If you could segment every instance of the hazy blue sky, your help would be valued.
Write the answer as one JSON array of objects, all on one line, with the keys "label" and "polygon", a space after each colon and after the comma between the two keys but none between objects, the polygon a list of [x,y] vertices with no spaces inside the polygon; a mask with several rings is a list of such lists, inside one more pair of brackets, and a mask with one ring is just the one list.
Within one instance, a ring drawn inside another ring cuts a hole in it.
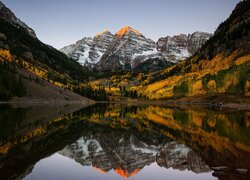
[{"label": "hazy blue sky", "polygon": [[39,39],[46,43],[58,48],[71,44],[84,37],[92,36],[104,30],[108,30],[114,33],[124,26],[128,25],[138,30],[147,37],[156,40],[160,37],[182,33],[190,33],[197,31],[214,32],[220,22],[224,21],[230,14],[239,0],[1,0],[7,6],[22,20],[32,28],[34,29]]}]

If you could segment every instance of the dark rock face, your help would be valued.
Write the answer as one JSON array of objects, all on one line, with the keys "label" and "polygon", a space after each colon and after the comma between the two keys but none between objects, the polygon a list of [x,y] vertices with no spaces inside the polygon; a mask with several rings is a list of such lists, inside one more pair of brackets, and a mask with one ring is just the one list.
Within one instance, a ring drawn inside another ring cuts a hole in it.
[{"label": "dark rock face", "polygon": [[162,53],[164,57],[170,61],[177,63],[180,59],[181,60],[185,59],[189,57],[199,50],[204,43],[212,36],[212,34],[203,32],[194,32],[193,34],[189,34],[189,35],[184,34],[176,35],[172,37],[169,36],[161,38],[157,41],[157,51],[158,49]]},{"label": "dark rock face", "polygon": [[23,22],[15,16],[15,14],[0,1],[0,18],[5,20],[6,21],[11,23],[16,26],[20,26],[26,30],[32,37],[36,38],[36,34],[35,34],[34,30],[29,27]]},{"label": "dark rock face", "polygon": [[160,38],[157,42],[156,45],[157,51],[146,55],[140,55],[136,56],[132,62],[132,69],[140,70],[145,71],[152,71],[161,70],[171,66],[177,63],[181,60],[183,60],[189,57],[199,50],[204,43],[212,36],[212,34],[201,32],[195,32],[195,33],[187,35],[184,34],[176,35],[172,37],[168,36],[164,38]]},{"label": "dark rock face", "polygon": [[203,44],[205,44],[206,41],[210,39],[210,38],[213,34],[202,32],[194,32],[194,33],[189,35],[188,38],[188,50],[190,53],[192,55],[200,49]]},{"label": "dark rock face", "polygon": [[145,72],[151,72],[161,70],[165,68],[169,67],[175,64],[176,63],[173,63],[164,59],[165,58],[159,58],[155,57],[157,58],[150,58],[143,62],[141,62],[133,69],[134,71]]},{"label": "dark rock face", "polygon": [[1,33],[0,34],[0,48],[7,49],[9,49],[9,46],[5,43],[7,39],[7,36],[5,34]]},{"label": "dark rock face", "polygon": [[24,52],[23,54],[23,58],[26,59],[33,61],[33,56],[31,52]]},{"label": "dark rock face", "polygon": [[226,55],[230,54],[236,50],[242,49],[247,55],[250,51],[250,30],[249,32],[250,26],[250,1],[248,0],[241,0],[236,6],[227,20],[226,20],[220,24],[215,32],[213,37],[209,40],[205,47],[202,49],[201,54],[206,57],[212,58],[218,54],[219,53],[226,53]]},{"label": "dark rock face", "polygon": [[211,171],[210,170],[209,166],[204,163],[201,158],[195,152],[184,145],[179,144],[175,142],[171,142],[169,143],[164,145],[164,147],[161,151],[161,152],[157,154],[156,158],[156,162],[157,162],[159,166],[168,168],[172,167],[174,169],[184,170],[186,169],[191,170],[196,173],[207,172]]},{"label": "dark rock face", "polygon": [[182,48],[186,48],[187,46],[187,44],[188,36],[184,34],[179,34],[181,35],[176,35],[172,37],[168,36],[164,38],[165,37],[160,38],[157,42],[157,49],[162,52],[166,52],[170,53],[173,50],[175,50],[179,48],[179,49]]}]

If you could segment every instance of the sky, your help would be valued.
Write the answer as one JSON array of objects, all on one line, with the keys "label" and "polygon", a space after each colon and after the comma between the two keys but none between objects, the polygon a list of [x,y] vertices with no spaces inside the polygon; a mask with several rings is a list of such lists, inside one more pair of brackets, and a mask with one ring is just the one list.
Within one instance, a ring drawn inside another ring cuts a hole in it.
[{"label": "sky", "polygon": [[161,37],[176,35],[182,33],[188,34],[196,31],[200,31],[213,33],[219,24],[228,18],[235,6],[241,0],[1,0],[5,5],[13,11],[16,15],[36,32],[38,38],[45,43],[50,45],[58,49],[70,44],[74,43],[84,37],[92,37],[96,34],[105,30],[109,30],[113,34],[123,27],[128,25],[135,29],[140,31],[145,37],[150,38],[156,41]]}]

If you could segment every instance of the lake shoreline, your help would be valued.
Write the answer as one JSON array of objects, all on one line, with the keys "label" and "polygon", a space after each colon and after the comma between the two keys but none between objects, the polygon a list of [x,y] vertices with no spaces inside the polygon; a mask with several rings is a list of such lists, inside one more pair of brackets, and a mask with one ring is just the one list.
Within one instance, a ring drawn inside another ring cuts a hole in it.
[{"label": "lake shoreline", "polygon": [[75,106],[75,105],[85,107],[93,105],[97,102],[96,101],[88,99],[86,100],[77,100],[73,101],[67,100],[40,100],[42,99],[37,100],[33,99],[19,100],[14,99],[16,100],[4,101],[0,101],[0,105],[9,105],[19,107],[36,106],[72,106],[70,105]]},{"label": "lake shoreline", "polygon": [[227,96],[223,95],[225,96],[214,96],[192,97],[182,97],[163,100],[136,99],[126,99],[110,101],[96,101],[88,99],[84,100],[54,100],[32,99],[24,99],[20,98],[13,99],[9,101],[0,101],[0,105],[3,104],[18,105],[20,106],[25,105],[23,106],[30,105],[79,105],[88,106],[93,105],[97,103],[122,104],[133,105],[166,105],[179,107],[180,106],[194,106],[222,108],[225,108],[241,110],[250,110],[250,98],[245,97]]},{"label": "lake shoreline", "polygon": [[139,99],[130,99],[126,100],[126,99],[111,101],[98,101],[95,103],[114,103],[119,104],[138,105],[166,105],[179,107],[180,106],[196,106],[220,108],[224,108],[242,110],[250,110],[250,98],[246,97],[240,97],[229,95],[230,96],[225,95],[222,95],[218,96],[212,96],[192,97],[181,97],[163,100],[159,100]]},{"label": "lake shoreline", "polygon": [[202,107],[207,107],[220,108],[224,108],[240,110],[250,110],[250,104],[248,103],[232,103],[234,102],[227,103],[221,104],[223,105],[212,104],[208,102],[196,102],[180,101],[174,102],[176,101],[152,101],[138,101],[134,100],[136,101],[98,101],[95,103],[108,103],[119,104],[138,105],[166,105],[176,107],[184,106],[197,107],[197,106]]}]

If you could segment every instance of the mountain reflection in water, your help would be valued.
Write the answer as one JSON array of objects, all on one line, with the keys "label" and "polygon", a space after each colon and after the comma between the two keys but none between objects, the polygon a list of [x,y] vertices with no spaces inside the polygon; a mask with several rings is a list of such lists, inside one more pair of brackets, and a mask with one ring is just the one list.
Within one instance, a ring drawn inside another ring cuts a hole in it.
[{"label": "mountain reflection in water", "polygon": [[[193,172],[194,176],[201,174],[208,174],[207,179],[249,179],[250,161],[250,112],[229,110],[214,110],[210,109],[158,106],[130,106],[118,104],[99,104],[78,110],[77,106],[73,106],[14,108],[7,106],[1,106],[0,111],[0,179],[41,179],[38,175],[40,164],[52,159],[56,155],[72,159],[83,167],[95,169],[90,176],[94,179],[101,179],[108,174],[110,179],[118,178],[114,174],[124,177],[135,179],[142,179],[140,175],[152,171],[151,167],[160,168],[166,174],[162,177],[158,174],[153,174],[154,179],[168,178],[170,168],[180,173]],[[55,179],[57,173],[63,173],[55,171],[49,178]],[[81,179],[89,179],[83,173]],[[73,168],[66,170],[73,172]],[[44,164],[49,168],[50,164]],[[106,175],[100,176],[103,172]]]}]

